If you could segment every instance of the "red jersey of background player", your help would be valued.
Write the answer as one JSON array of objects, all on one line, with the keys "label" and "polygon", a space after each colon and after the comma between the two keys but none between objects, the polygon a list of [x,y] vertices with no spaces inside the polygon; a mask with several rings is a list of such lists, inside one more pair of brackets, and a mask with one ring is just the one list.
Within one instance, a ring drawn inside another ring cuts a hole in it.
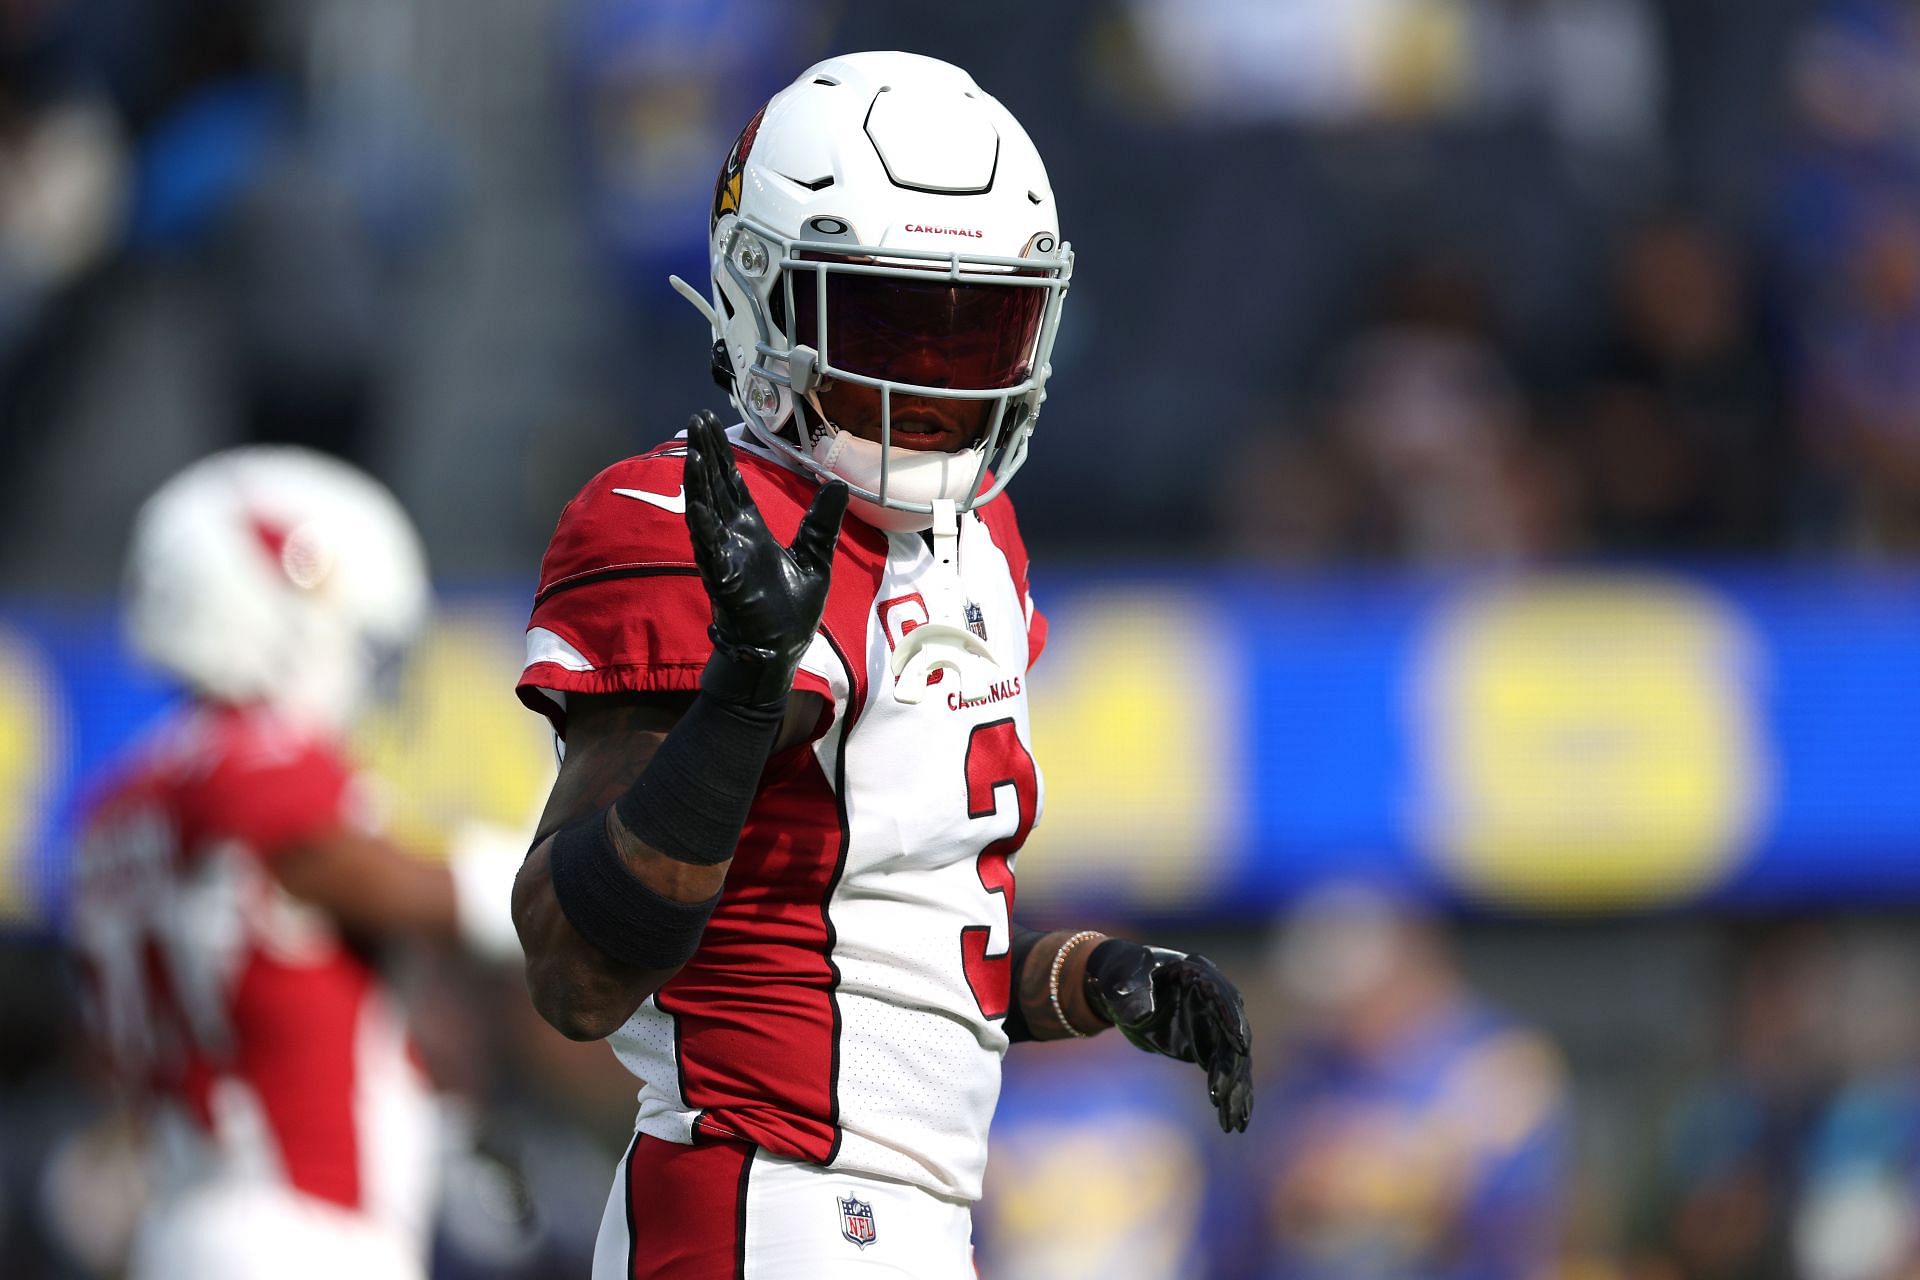
[{"label": "red jersey of background player", "polygon": [[290,896],[270,872],[271,860],[306,840],[361,822],[363,805],[353,771],[331,740],[268,708],[195,703],[175,713],[128,758],[88,805],[78,857],[73,929],[86,980],[91,1020],[121,1082],[139,1093],[159,1130],[160,1179],[202,1180],[211,1169],[268,1179],[414,1233],[424,1229],[430,1120],[427,1085],[412,1059],[403,1026],[374,972],[321,911]]}]

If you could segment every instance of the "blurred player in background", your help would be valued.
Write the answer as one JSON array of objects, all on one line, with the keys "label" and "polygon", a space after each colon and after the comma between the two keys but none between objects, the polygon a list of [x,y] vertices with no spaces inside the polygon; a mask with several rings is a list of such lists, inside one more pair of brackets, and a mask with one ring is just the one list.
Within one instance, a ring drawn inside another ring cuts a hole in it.
[{"label": "blurred player in background", "polygon": [[1117,1024],[1138,1047],[1200,1065],[1224,1130],[1244,1129],[1251,1106],[1249,1032],[1237,989],[1206,959],[1078,931],[1039,933],[1014,924],[1014,856],[1041,813],[1040,777],[1030,753],[1025,679],[1046,632],[1029,596],[1027,558],[1004,486],[1025,459],[1071,267],[1041,160],[1019,123],[957,67],[905,53],[838,56],[808,69],[749,122],[722,169],[710,222],[711,299],[675,282],[712,324],[714,368],[746,421],[729,431],[703,413],[682,439],[603,471],[565,508],[542,565],[520,693],[565,739],[566,758],[514,897],[535,1005],[573,1038],[606,1038],[642,1083],[636,1133],[606,1206],[595,1276],[762,1279],[864,1274],[951,1280],[973,1276],[969,1204],[979,1196],[1003,1053],[1011,1041],[1086,1036]]},{"label": "blurred player in background", "polygon": [[1279,975],[1295,1009],[1284,1064],[1265,1084],[1274,1134],[1236,1187],[1261,1199],[1250,1214],[1255,1242],[1230,1273],[1284,1280],[1341,1280],[1360,1275],[1438,1280],[1533,1280],[1556,1272],[1567,1207],[1572,1117],[1562,1062],[1550,1041],[1487,1004],[1469,989],[1441,932],[1409,906],[1361,885],[1333,884],[1307,897],[1290,917],[1278,951]]},{"label": "blurred player in background", "polygon": [[507,894],[523,843],[477,827],[456,839],[443,865],[418,858],[382,838],[342,741],[349,725],[425,622],[430,601],[423,557],[410,522],[386,490],[345,464],[295,448],[253,447],[207,457],[162,486],[137,517],[127,577],[127,619],[134,650],[185,684],[190,697],[92,789],[78,854],[71,937],[85,974],[91,1025],[143,1122],[153,1193],[130,1262],[135,1280],[339,1277],[373,1280],[423,1276],[437,1152],[434,1109],[393,997],[372,964],[376,945],[400,937],[463,939],[485,955],[515,953]]},{"label": "blurred player in background", "polygon": [[1239,1197],[1221,1193],[1243,1175],[1240,1160],[1255,1143],[1217,1143],[1209,1118],[1192,1107],[1190,1097],[1167,1089],[1156,1064],[1116,1037],[1101,1037],[1058,1047],[1018,1063],[1008,1072],[996,1109],[985,1195],[975,1213],[975,1234],[991,1280],[1184,1280],[1189,1277],[1236,1274],[1213,1266],[1224,1245],[1237,1242],[1242,1218]]}]

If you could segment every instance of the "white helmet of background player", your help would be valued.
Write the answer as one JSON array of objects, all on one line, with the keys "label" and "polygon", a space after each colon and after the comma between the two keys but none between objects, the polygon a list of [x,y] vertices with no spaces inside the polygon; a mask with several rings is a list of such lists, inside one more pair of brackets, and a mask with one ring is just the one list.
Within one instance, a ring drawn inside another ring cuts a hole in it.
[{"label": "white helmet of background player", "polygon": [[417,535],[395,498],[370,477],[338,460],[293,447],[261,446],[230,450],[200,460],[167,482],[142,508],[135,522],[126,581],[128,633],[135,652],[212,699],[237,703],[265,701],[334,729],[343,728],[365,701],[381,668],[391,663],[419,632],[430,604],[424,557]]},{"label": "white helmet of background player", "polygon": [[[965,509],[996,495],[1023,463],[1050,372],[1049,360],[1071,269],[1043,163],[1020,123],[961,68],[906,52],[869,52],[833,58],[808,69],[749,121],[720,172],[710,226],[711,307],[680,280],[673,283],[709,316],[715,340],[715,363],[748,427],[760,441],[805,469],[847,481],[861,517],[886,529],[926,529],[938,497]],[[956,454],[892,447],[891,404],[900,395],[987,402],[989,426],[976,446]],[[815,393],[826,380],[871,386],[881,401],[882,441],[860,440],[828,420]],[[926,383],[928,351],[937,354],[938,382]]]}]

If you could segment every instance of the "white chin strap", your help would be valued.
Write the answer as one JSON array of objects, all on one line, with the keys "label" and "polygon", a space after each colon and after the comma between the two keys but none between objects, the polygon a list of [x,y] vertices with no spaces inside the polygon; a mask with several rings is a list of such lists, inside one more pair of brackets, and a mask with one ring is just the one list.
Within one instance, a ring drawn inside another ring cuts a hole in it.
[{"label": "white chin strap", "polygon": [[[832,427],[813,444],[811,455],[817,463],[855,488],[880,493],[883,461],[886,469],[886,496],[891,500],[930,504],[943,500],[956,505],[965,501],[980,472],[980,449],[951,453],[895,447],[890,449]],[[933,514],[895,509],[855,497],[850,502],[850,511],[867,524],[886,531],[913,532],[928,530],[933,524]]]},{"label": "white chin strap", "polygon": [[962,699],[984,698],[1004,675],[990,646],[965,626],[965,602],[958,571],[958,517],[955,502],[947,497],[933,500],[934,512],[930,517],[934,568],[923,584],[929,620],[902,635],[890,659],[890,670],[895,679],[894,697],[904,704],[918,704],[941,672],[950,672]]},{"label": "white chin strap", "polygon": [[[925,513],[903,510],[855,497],[850,500],[849,511],[878,530],[905,533],[930,531],[934,564],[922,586],[929,619],[902,635],[889,661],[897,701],[917,705],[944,672],[962,700],[988,697],[1003,673],[991,647],[965,625],[967,607],[958,567],[959,504],[971,494],[980,477],[984,444],[958,453],[891,448],[829,426],[810,449],[813,461],[850,485],[898,501],[925,503],[931,508]],[[883,458],[887,469],[884,491],[881,478]]]}]

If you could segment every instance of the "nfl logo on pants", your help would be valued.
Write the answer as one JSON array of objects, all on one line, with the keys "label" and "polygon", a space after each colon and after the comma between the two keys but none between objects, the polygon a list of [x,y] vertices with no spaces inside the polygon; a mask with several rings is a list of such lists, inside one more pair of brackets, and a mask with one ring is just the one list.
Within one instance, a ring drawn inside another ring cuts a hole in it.
[{"label": "nfl logo on pants", "polygon": [[853,1197],[837,1197],[840,1214],[842,1234],[847,1239],[862,1249],[876,1240],[876,1231],[873,1212],[870,1204]]}]

